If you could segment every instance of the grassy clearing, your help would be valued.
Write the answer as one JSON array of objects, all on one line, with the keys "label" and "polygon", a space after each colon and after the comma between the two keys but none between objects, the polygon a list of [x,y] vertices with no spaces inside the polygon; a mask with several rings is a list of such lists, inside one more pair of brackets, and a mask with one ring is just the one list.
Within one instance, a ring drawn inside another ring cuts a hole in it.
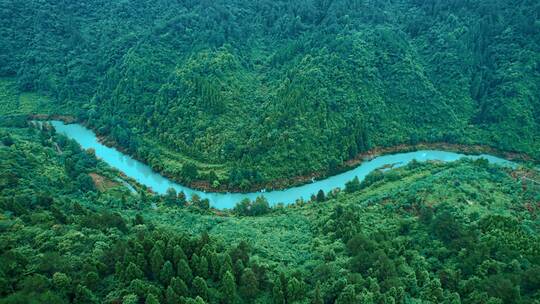
[{"label": "grassy clearing", "polygon": [[26,92],[24,93],[20,93],[14,80],[6,78],[2,78],[0,81],[0,115],[25,114],[47,114],[56,113],[57,109],[50,98],[39,94]]}]

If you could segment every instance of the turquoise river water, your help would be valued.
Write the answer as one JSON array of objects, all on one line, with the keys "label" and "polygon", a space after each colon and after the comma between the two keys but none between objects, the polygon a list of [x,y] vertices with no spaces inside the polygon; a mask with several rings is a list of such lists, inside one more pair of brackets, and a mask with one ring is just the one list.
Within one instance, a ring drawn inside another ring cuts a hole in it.
[{"label": "turquoise river water", "polygon": [[262,194],[272,206],[278,203],[290,204],[300,198],[309,199],[315,193],[321,189],[326,192],[336,188],[343,188],[346,182],[357,176],[362,180],[369,173],[386,165],[402,166],[413,160],[422,161],[435,160],[448,162],[457,160],[463,157],[474,159],[485,158],[491,163],[507,166],[515,166],[513,162],[490,155],[466,155],[458,153],[434,150],[427,150],[379,156],[371,160],[365,161],[357,167],[346,172],[307,184],[282,190],[246,193],[213,193],[196,190],[178,184],[154,171],[150,167],[115,149],[104,145],[99,142],[94,132],[79,124],[65,124],[60,121],[50,121],[56,131],[76,141],[85,149],[94,149],[97,157],[140,183],[150,188],[156,193],[163,194],[171,187],[179,191],[183,191],[189,197],[196,193],[202,198],[208,198],[212,206],[218,209],[233,208],[238,202],[244,198],[254,199]]}]

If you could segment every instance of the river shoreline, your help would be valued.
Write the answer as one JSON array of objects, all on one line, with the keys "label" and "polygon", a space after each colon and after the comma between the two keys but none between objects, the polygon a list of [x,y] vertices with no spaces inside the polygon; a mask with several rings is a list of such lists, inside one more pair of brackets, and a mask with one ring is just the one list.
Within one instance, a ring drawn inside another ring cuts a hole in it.
[{"label": "river shoreline", "polygon": [[31,115],[32,119],[41,120],[59,120],[67,124],[77,123],[94,132],[99,142],[104,145],[115,149],[145,164],[157,173],[179,184],[199,191],[217,193],[240,193],[261,192],[279,190],[283,190],[288,188],[297,187],[325,179],[356,168],[364,162],[380,156],[398,153],[411,152],[421,150],[439,150],[460,153],[469,155],[490,154],[512,161],[526,162],[534,160],[525,153],[520,153],[504,151],[485,145],[475,145],[453,144],[443,142],[429,143],[420,143],[413,145],[407,144],[403,144],[390,147],[377,147],[363,153],[358,154],[355,158],[345,161],[332,175],[325,171],[320,171],[288,178],[278,179],[264,183],[253,185],[247,189],[243,189],[236,187],[231,188],[224,185],[217,188],[211,187],[210,182],[203,180],[195,180],[187,184],[177,176],[172,175],[152,166],[145,160],[133,155],[109,137],[100,134],[95,130],[91,128],[83,121],[78,120],[72,116],[62,115]]},{"label": "river shoreline", "polygon": [[200,191],[218,193],[244,193],[274,191],[279,191],[294,187],[299,187],[317,181],[323,180],[328,178],[356,168],[366,161],[385,155],[423,150],[439,150],[460,153],[470,155],[491,154],[512,161],[525,162],[533,160],[528,155],[521,153],[502,151],[486,145],[469,145],[453,144],[441,142],[433,143],[421,143],[414,145],[403,144],[390,147],[380,147],[374,148],[351,159],[343,163],[332,175],[324,171],[319,171],[308,174],[287,178],[278,179],[261,184],[256,184],[247,189],[243,189],[236,187],[231,188],[224,185],[217,188],[211,186],[210,182],[203,180],[195,180],[187,184],[177,176],[167,173],[151,166],[145,159],[139,158],[132,154],[112,140],[102,135],[95,133],[101,144],[112,147],[125,154],[135,159],[144,163],[163,176],[181,185]]},{"label": "river shoreline", "polygon": [[390,147],[380,147],[374,148],[366,152],[359,154],[354,158],[344,162],[334,174],[328,174],[324,171],[314,172],[308,175],[298,176],[267,183],[267,187],[275,187],[271,190],[282,190],[288,188],[301,186],[316,181],[322,180],[356,168],[364,162],[375,158],[381,156],[392,154],[418,151],[423,150],[438,150],[472,155],[489,154],[503,158],[510,161],[525,162],[533,160],[529,156],[523,153],[519,153],[502,151],[496,149],[485,145],[469,145],[453,144],[441,142],[435,143],[421,143],[414,145],[403,144]]}]

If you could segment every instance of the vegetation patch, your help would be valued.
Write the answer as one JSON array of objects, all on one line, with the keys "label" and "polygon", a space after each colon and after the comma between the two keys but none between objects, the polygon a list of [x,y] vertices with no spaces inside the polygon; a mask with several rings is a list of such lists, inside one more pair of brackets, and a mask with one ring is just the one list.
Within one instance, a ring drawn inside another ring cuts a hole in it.
[{"label": "vegetation patch", "polygon": [[[539,159],[540,144],[540,98],[538,60],[540,33],[537,20],[538,2],[500,0],[492,3],[436,0],[428,2],[401,0],[383,4],[357,1],[231,1],[155,3],[147,0],[134,4],[93,2],[83,5],[34,0],[25,5],[9,2],[4,4],[0,16],[2,32],[0,66],[0,114],[69,114],[124,151],[164,174],[184,184],[212,190],[243,190],[286,187],[312,178],[336,174],[352,160],[372,149],[424,143],[443,143],[468,146],[482,145]],[[27,23],[37,17],[40,27]]]},{"label": "vegetation patch", "polygon": [[91,177],[96,189],[102,192],[106,191],[108,189],[118,186],[118,183],[116,183],[110,180],[105,177],[93,172],[88,174]]},{"label": "vegetation patch", "polygon": [[[438,303],[535,303],[540,296],[540,237],[540,188],[535,182],[539,177],[538,171],[525,167],[514,169],[495,166],[481,160],[462,160],[450,163],[434,162],[413,162],[405,167],[375,171],[364,179],[350,181],[344,191],[318,194],[308,201],[300,201],[292,205],[269,208],[262,198],[252,202],[242,202],[232,211],[215,211],[203,200],[195,196],[188,201],[184,194],[171,191],[161,197],[140,190],[135,195],[123,187],[98,187],[118,178],[118,173],[49,128],[44,126],[0,128],[0,303],[228,303]],[[55,144],[62,149],[58,154]]]}]

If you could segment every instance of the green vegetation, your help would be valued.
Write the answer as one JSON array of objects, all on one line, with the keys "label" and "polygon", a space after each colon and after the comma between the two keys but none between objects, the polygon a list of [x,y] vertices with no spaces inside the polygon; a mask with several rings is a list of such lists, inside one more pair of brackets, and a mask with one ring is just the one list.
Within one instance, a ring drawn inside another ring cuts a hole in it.
[{"label": "green vegetation", "polygon": [[46,126],[42,128],[0,127],[0,303],[291,303],[539,303],[540,292],[540,173],[524,168],[512,169],[493,166],[484,161],[461,161],[450,163],[413,163],[403,168],[375,172],[361,182],[353,181],[347,185],[347,191],[316,195],[312,201],[268,209],[263,199],[240,204],[235,211],[218,212],[210,209],[196,198],[187,201],[183,195],[170,191],[164,196],[150,195],[142,191],[134,195],[115,180],[117,173],[95,158],[91,152],[81,151],[77,144],[57,134]]},{"label": "green vegetation", "polygon": [[540,1],[398,0],[391,1],[325,0],[109,1],[2,0],[0,8],[0,304],[38,303],[115,304],[351,304],[355,303],[540,304],[540,173],[526,164],[518,168],[501,168],[482,160],[472,161],[413,163],[396,169],[375,171],[363,180],[352,179],[342,191],[316,192],[309,201],[297,200],[295,204],[270,206],[263,197],[239,202],[233,210],[214,210],[207,199],[170,190],[164,195],[154,195],[97,159],[92,150],[83,151],[78,144],[58,134],[48,124],[30,123],[29,119],[54,117],[82,122],[109,142],[180,182],[205,189],[234,190],[284,186],[341,171],[352,160],[375,148],[438,143],[489,146],[500,151],[525,153],[536,161],[540,160]]},{"label": "green vegetation", "polygon": [[52,107],[55,106],[54,102],[48,97],[32,93],[19,93],[16,82],[10,79],[0,79],[0,115],[34,114],[50,114],[55,112],[59,114],[58,109],[52,110]]},{"label": "green vegetation", "polygon": [[[163,173],[187,184],[219,189],[246,189],[268,185],[284,186],[314,172],[324,175],[335,173],[345,161],[371,148],[421,142],[441,142],[490,145],[502,150],[524,152],[539,160],[540,142],[540,29],[538,1],[397,0],[388,2],[347,0],[261,1],[118,1],[96,0],[84,3],[34,0],[21,2],[8,0],[0,3],[0,77],[10,77],[20,92],[37,92],[64,106],[87,125]],[[2,100],[0,112],[15,111]],[[17,111],[30,112],[36,109],[26,106]]]}]

